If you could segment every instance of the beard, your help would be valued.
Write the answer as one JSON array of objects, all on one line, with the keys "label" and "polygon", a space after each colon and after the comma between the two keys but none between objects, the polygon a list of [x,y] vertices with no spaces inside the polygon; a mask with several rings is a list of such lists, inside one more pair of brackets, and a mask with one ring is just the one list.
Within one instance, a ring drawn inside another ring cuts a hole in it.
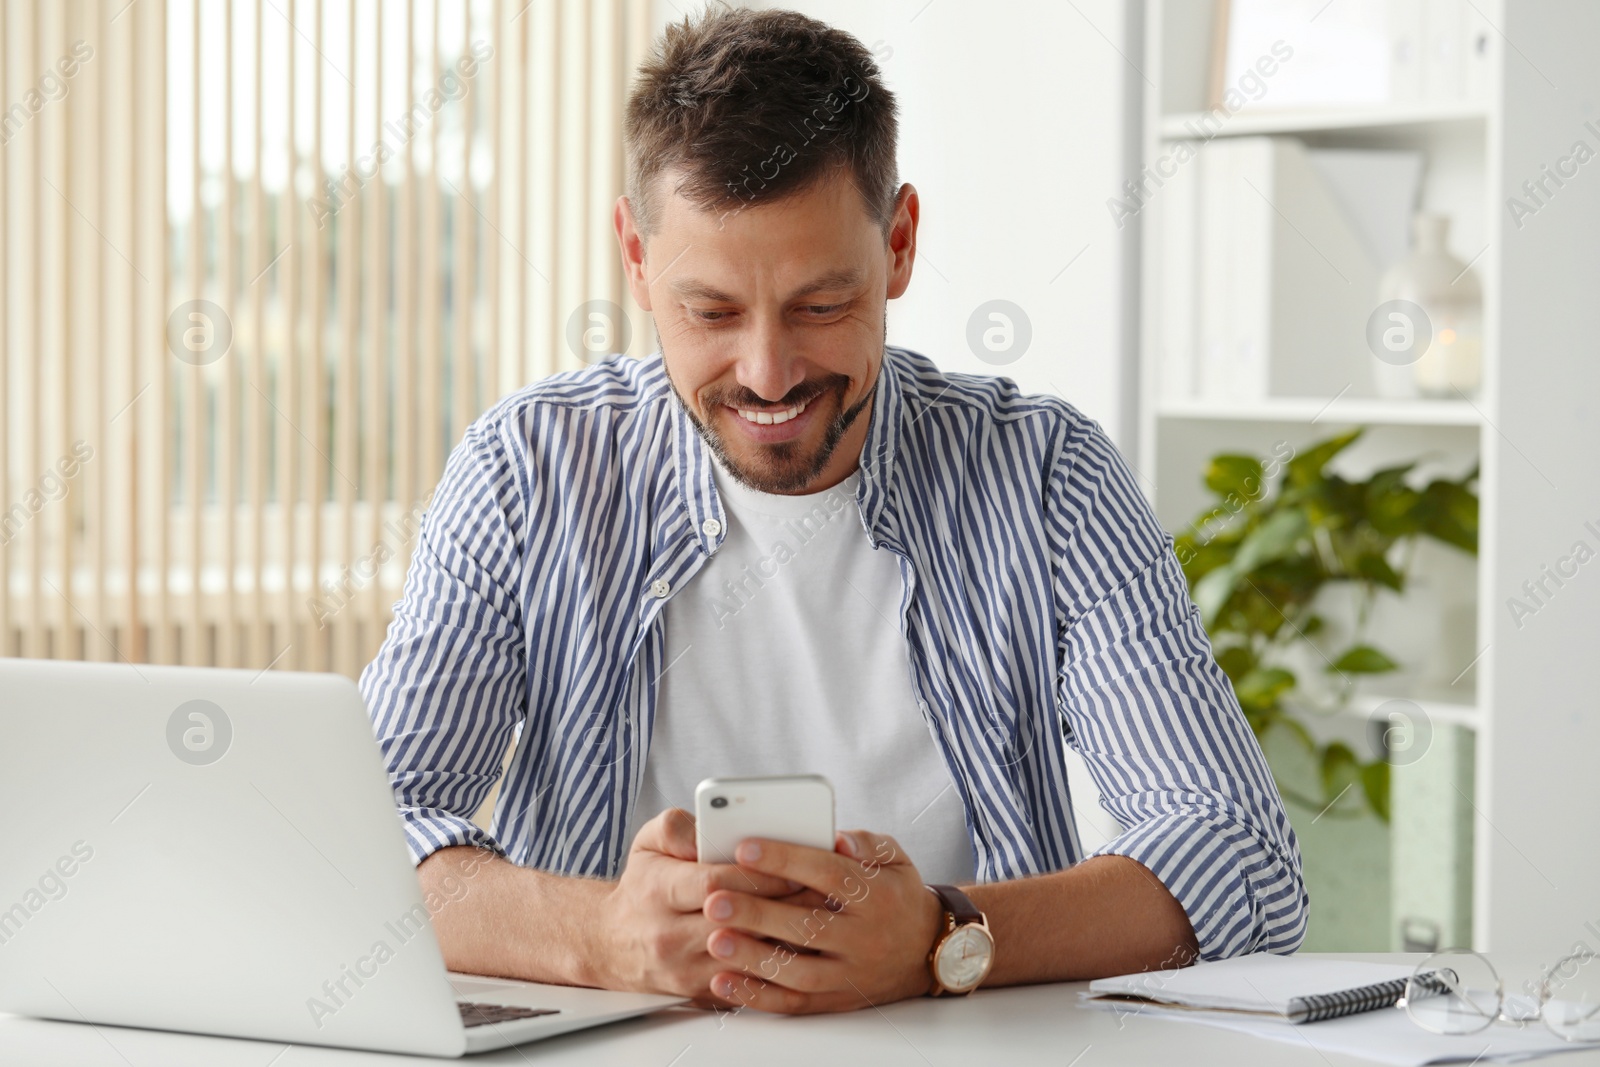
[{"label": "beard", "polygon": [[[772,494],[794,494],[804,489],[824,471],[846,432],[871,403],[876,391],[877,381],[859,401],[847,408],[842,403],[850,378],[836,374],[804,381],[786,394],[779,405],[787,407],[802,403],[815,403],[823,397],[833,395],[838,410],[827,424],[820,441],[808,450],[806,442],[796,441],[756,445],[757,457],[747,462],[734,458],[725,439],[713,426],[697,417],[685,402],[669,373],[668,378],[674,397],[712,453],[739,482],[756,491]],[[712,390],[701,397],[707,411],[716,411],[719,405],[768,409],[772,404],[745,388]]]}]

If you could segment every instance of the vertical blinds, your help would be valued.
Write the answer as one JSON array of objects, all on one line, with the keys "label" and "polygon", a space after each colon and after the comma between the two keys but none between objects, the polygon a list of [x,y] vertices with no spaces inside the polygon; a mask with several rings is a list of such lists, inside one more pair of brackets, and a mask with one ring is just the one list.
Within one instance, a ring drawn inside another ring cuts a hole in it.
[{"label": "vertical blinds", "polygon": [[610,204],[623,188],[620,115],[628,78],[649,43],[649,0],[105,0],[0,4],[0,341],[5,349],[0,384],[0,651],[7,655],[358,672],[380,643],[433,485],[466,424],[500,396],[600,349],[651,350],[651,324],[626,296],[610,225]]}]

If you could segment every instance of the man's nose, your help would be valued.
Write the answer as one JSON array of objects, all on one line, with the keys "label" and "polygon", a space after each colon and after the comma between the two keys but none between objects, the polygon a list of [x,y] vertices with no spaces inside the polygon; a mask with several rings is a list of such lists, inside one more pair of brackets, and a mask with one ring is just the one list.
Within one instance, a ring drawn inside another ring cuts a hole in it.
[{"label": "man's nose", "polygon": [[769,321],[759,326],[749,337],[738,363],[735,376],[738,383],[770,403],[776,403],[806,379],[802,360],[787,352],[779,324]]}]

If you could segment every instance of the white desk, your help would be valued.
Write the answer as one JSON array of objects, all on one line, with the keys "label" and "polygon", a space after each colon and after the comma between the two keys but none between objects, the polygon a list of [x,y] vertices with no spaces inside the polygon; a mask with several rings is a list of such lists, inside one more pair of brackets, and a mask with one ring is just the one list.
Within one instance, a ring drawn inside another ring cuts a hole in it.
[{"label": "white desk", "polygon": [[[990,1064],[1101,1067],[1124,1064],[1182,1064],[1186,1067],[1231,1067],[1259,1063],[1336,1067],[1368,1063],[1219,1029],[1153,1018],[1127,1017],[1077,1006],[1081,982],[986,991],[961,999],[918,999],[842,1015],[789,1018],[746,1012],[725,1019],[694,1009],[679,1009],[459,1061],[438,1060],[35,1020],[0,1015],[0,1063],[13,1067],[321,1067],[463,1063],[479,1065],[583,1065],[587,1067],[698,1067],[704,1065],[843,1067],[854,1064],[959,1067]],[[1584,1049],[1545,1061],[1564,1067],[1600,1067],[1600,1049]],[[1495,957],[1509,985],[1537,967],[1510,967]],[[1419,956],[1352,954],[1350,958],[1414,962]]]}]

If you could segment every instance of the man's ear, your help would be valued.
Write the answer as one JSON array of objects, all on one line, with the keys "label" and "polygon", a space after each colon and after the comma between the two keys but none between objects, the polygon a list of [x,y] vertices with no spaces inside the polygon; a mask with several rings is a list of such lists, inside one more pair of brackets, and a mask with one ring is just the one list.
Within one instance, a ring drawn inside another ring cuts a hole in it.
[{"label": "man's ear", "polygon": [[895,299],[902,295],[910,284],[915,257],[917,229],[920,217],[920,203],[915,187],[905,182],[898,191],[895,211],[890,227],[887,244],[888,270],[886,299]]},{"label": "man's ear", "polygon": [[614,226],[619,243],[623,267],[628,286],[635,301],[643,311],[652,311],[645,267],[645,241],[639,231],[630,200],[625,196],[619,196],[614,209]]}]

